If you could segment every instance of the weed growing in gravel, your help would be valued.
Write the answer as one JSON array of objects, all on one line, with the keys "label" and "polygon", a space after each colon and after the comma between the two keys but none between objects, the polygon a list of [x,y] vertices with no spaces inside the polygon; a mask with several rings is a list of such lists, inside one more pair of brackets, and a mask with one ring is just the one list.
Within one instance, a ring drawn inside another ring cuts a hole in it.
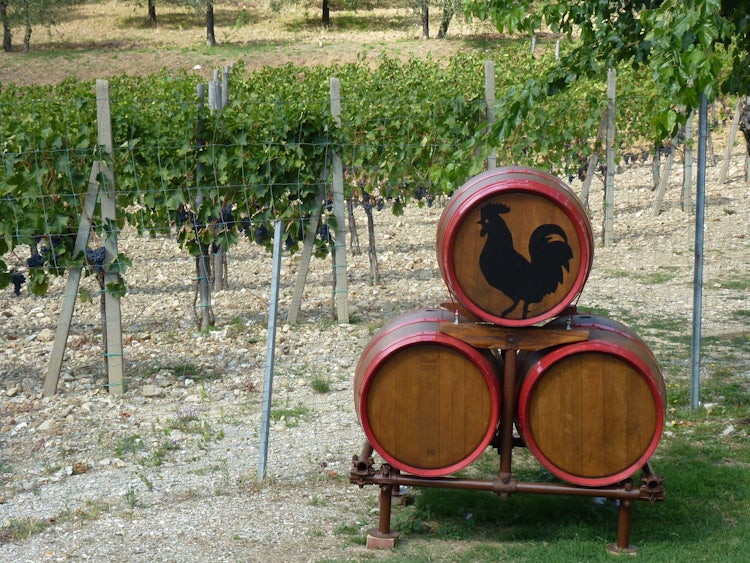
[{"label": "weed growing in gravel", "polygon": [[714,283],[719,285],[721,289],[733,290],[742,292],[747,291],[750,287],[750,277],[746,277],[744,278],[720,279],[715,281]]},{"label": "weed growing in gravel", "polygon": [[132,435],[126,436],[116,441],[114,450],[116,457],[123,460],[127,454],[134,454],[145,449],[145,445],[140,435],[136,434]]},{"label": "weed growing in gravel", "polygon": [[331,384],[330,380],[326,377],[315,375],[311,381],[311,387],[316,393],[323,394],[330,392],[331,388]]},{"label": "weed growing in gravel", "polygon": [[310,504],[311,506],[322,507],[327,506],[328,502],[327,499],[319,497],[320,496],[314,495],[310,497]]},{"label": "weed growing in gravel", "polygon": [[222,406],[220,410],[220,414],[217,422],[223,425],[238,426],[242,424],[241,420],[237,416],[233,414],[227,414]]},{"label": "weed growing in gravel", "polygon": [[136,491],[132,487],[126,491],[125,495],[125,499],[127,503],[131,508],[135,508],[139,504]]},{"label": "weed growing in gravel", "polygon": [[10,518],[0,529],[0,543],[5,538],[9,541],[14,541],[18,542],[23,541],[44,530],[50,523],[42,518],[31,516],[18,518]]},{"label": "weed growing in gravel", "polygon": [[149,464],[155,467],[161,466],[169,453],[180,448],[176,440],[168,439],[164,439],[156,446],[151,455],[149,462]]},{"label": "weed growing in gravel", "polygon": [[101,515],[109,512],[112,506],[106,501],[99,499],[87,499],[82,506],[76,508],[73,514],[74,518],[78,518],[89,521],[98,519]]},{"label": "weed growing in gravel", "polygon": [[288,428],[300,426],[300,420],[309,414],[309,407],[301,404],[291,408],[271,408],[271,419],[275,422],[283,421]]},{"label": "weed growing in gravel", "polygon": [[137,475],[142,482],[143,482],[146,487],[148,491],[153,491],[154,487],[153,483],[145,473],[141,471],[140,470],[137,474]]}]

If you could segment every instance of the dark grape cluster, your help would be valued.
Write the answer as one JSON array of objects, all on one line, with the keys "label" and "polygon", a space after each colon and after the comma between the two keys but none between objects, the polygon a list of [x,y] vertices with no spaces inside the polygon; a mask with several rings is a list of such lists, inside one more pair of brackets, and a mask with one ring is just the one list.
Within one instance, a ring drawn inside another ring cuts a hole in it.
[{"label": "dark grape cluster", "polygon": [[253,231],[254,240],[257,244],[261,245],[267,242],[271,237],[270,232],[266,225],[261,224],[255,227]]},{"label": "dark grape cluster", "polygon": [[181,205],[176,212],[176,226],[179,228],[189,221],[190,217],[190,212],[185,207]]},{"label": "dark grape cluster", "polygon": [[332,244],[333,240],[333,234],[327,224],[324,223],[319,226],[317,233],[318,237],[323,241],[328,244]]},{"label": "dark grape cluster", "polygon": [[[26,261],[28,268],[38,268],[43,266],[47,263],[57,266],[57,248],[63,244],[63,235],[51,235],[49,236],[41,236],[35,237],[34,245],[30,245],[31,255]],[[37,246],[40,240],[47,240],[50,244],[41,247],[39,251]]]},{"label": "dark grape cluster", "polygon": [[37,253],[32,253],[31,257],[26,260],[27,266],[30,268],[35,268],[42,267],[46,261],[43,254]]},{"label": "dark grape cluster", "polygon": [[105,248],[102,246],[95,249],[86,248],[85,252],[86,262],[97,274],[103,272],[103,263],[105,255]]},{"label": "dark grape cluster", "polygon": [[19,297],[21,293],[21,286],[25,283],[26,279],[24,275],[19,272],[15,270],[11,270],[11,280],[13,284],[14,288],[14,294]]},{"label": "dark grape cluster", "polygon": [[433,207],[432,206],[434,202],[434,197],[428,187],[421,184],[420,183],[414,191],[414,196],[417,201],[420,202],[424,199],[429,207]]},{"label": "dark grape cluster", "polygon": [[235,222],[233,214],[233,204],[228,202],[222,209],[220,219],[221,224],[226,225],[233,225]]}]

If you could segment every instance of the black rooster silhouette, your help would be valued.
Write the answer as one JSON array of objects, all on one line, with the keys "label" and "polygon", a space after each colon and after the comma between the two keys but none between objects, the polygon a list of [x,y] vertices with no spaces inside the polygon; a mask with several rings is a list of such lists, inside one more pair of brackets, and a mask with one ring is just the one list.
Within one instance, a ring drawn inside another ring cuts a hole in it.
[{"label": "black rooster silhouette", "polygon": [[502,312],[500,316],[505,317],[513,311],[521,301],[524,301],[522,319],[527,317],[530,304],[540,302],[545,296],[554,292],[563,280],[563,268],[568,271],[573,254],[564,231],[558,224],[542,224],[534,230],[529,240],[529,251],[530,261],[514,249],[512,235],[501,215],[510,212],[510,207],[501,203],[488,203],[481,208],[480,237],[488,237],[479,257],[480,269],[487,283],[513,300],[512,305]]}]

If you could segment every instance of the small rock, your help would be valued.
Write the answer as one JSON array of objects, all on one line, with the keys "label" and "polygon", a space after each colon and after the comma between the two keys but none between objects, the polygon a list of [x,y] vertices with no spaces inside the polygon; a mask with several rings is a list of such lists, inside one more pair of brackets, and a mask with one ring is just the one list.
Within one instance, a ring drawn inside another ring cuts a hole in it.
[{"label": "small rock", "polygon": [[160,372],[154,377],[154,385],[161,387],[169,387],[172,383],[169,378]]},{"label": "small rock", "polygon": [[14,386],[9,389],[8,389],[6,393],[8,397],[13,397],[17,395],[19,391],[19,390],[18,386]]},{"label": "small rock", "polygon": [[50,418],[40,424],[37,428],[40,431],[49,431],[55,428],[56,426],[56,422],[54,419]]},{"label": "small rock", "polygon": [[34,390],[36,386],[36,382],[33,378],[27,377],[22,380],[21,386],[25,393],[33,394]]},{"label": "small rock", "polygon": [[147,384],[142,386],[141,393],[143,397],[150,398],[155,398],[164,397],[165,395],[164,389],[155,385],[151,384]]},{"label": "small rock", "polygon": [[86,473],[88,470],[88,466],[87,462],[83,461],[77,461],[72,467],[72,474],[74,475],[78,475]]},{"label": "small rock", "polygon": [[37,335],[36,339],[41,342],[52,342],[55,338],[55,333],[52,329],[46,328],[40,331]]}]

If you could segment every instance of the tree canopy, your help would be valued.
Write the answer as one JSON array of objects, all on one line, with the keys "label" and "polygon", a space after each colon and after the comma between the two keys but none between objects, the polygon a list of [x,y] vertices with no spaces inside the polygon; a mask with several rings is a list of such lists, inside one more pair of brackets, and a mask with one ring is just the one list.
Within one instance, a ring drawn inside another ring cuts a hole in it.
[{"label": "tree canopy", "polygon": [[583,76],[603,75],[607,68],[625,64],[649,69],[657,89],[662,93],[661,118],[655,129],[665,137],[674,133],[681,116],[674,108],[683,106],[688,112],[699,105],[703,93],[712,101],[721,93],[746,94],[750,92],[750,4],[745,0],[602,0],[586,2],[575,0],[468,0],[466,7],[468,16],[492,22],[501,33],[535,34],[544,31],[561,34],[573,40],[572,47],[563,53],[558,65],[542,76],[530,78],[521,96],[518,119],[537,101],[564,89]]}]

